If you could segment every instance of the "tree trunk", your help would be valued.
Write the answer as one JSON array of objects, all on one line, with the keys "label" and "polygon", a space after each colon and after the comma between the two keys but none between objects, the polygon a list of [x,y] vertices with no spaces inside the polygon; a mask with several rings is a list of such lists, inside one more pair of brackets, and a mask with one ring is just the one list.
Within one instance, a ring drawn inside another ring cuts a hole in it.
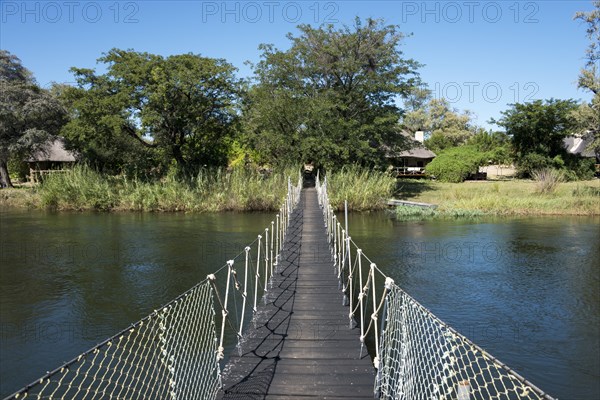
[{"label": "tree trunk", "polygon": [[188,167],[187,163],[184,158],[180,146],[177,145],[173,147],[172,152],[173,156],[175,160],[179,170],[178,173],[182,176],[187,177],[188,172]]},{"label": "tree trunk", "polygon": [[0,160],[0,188],[13,187],[8,171],[7,162],[4,160]]}]

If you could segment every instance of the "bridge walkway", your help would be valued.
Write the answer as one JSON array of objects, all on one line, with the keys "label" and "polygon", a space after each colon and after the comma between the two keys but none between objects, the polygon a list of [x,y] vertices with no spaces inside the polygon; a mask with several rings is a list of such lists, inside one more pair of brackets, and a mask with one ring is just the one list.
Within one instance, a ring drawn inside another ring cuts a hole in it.
[{"label": "bridge walkway", "polygon": [[342,305],[342,297],[334,271],[322,213],[318,203],[315,188],[303,189],[300,203],[292,217],[280,263],[266,298],[266,304],[260,306],[253,322],[248,327],[239,352],[234,350],[223,373],[223,389],[219,395],[220,399],[269,399],[320,398],[373,399],[374,370],[370,357],[364,348],[361,355],[358,328],[349,329],[349,307]]}]

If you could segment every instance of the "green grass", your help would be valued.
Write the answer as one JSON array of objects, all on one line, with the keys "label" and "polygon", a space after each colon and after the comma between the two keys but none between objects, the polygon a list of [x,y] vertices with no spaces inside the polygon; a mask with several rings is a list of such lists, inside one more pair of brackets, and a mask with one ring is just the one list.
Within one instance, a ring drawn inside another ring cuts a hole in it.
[{"label": "green grass", "polygon": [[254,170],[240,168],[228,171],[222,169],[206,170],[190,181],[183,182],[169,175],[159,181],[149,182],[134,178],[105,176],[85,166],[79,166],[68,172],[48,176],[38,188],[6,191],[1,192],[0,203],[9,206],[25,206],[23,193],[29,193],[28,206],[61,210],[137,211],[175,211],[198,212],[239,211],[269,211],[278,210],[286,193],[288,176],[297,176],[297,172],[292,169],[266,175]]},{"label": "green grass", "polygon": [[396,184],[396,179],[384,172],[375,171],[355,166],[343,168],[339,171],[328,174],[328,190],[331,205],[338,210],[343,209],[345,200],[348,200],[348,210],[361,211],[383,209],[387,207],[387,200],[392,197]]},{"label": "green grass", "polygon": [[428,208],[402,205],[401,206],[397,206],[395,211],[396,217],[402,220],[412,220],[435,219],[460,218],[478,218],[486,215],[485,213],[479,210],[453,209],[445,210],[441,210],[433,208]]},{"label": "green grass", "polygon": [[[294,168],[265,175],[255,170],[239,168],[229,171],[221,169],[206,170],[190,181],[182,182],[170,176],[150,182],[139,179],[106,176],[86,167],[80,166],[67,173],[49,175],[41,186],[28,189],[0,189],[0,206],[36,208],[49,208],[61,210],[151,211],[215,212],[222,211],[272,211],[278,209],[285,195],[288,177],[296,179],[298,172]],[[412,207],[399,207],[396,212],[399,218],[410,219],[516,215],[600,215],[600,180],[558,183],[552,192],[540,193],[538,182],[521,180],[499,181],[469,181],[462,183],[404,180],[396,183],[395,179],[383,172],[369,170],[358,167],[348,167],[328,175],[329,192],[332,205],[338,210],[343,208],[344,200],[348,200],[349,210],[360,211],[384,209],[390,197],[439,205],[435,210]]]},{"label": "green grass", "polygon": [[[540,193],[538,183],[534,181],[517,180],[492,182],[486,181],[469,181],[462,183],[446,183],[427,181],[403,181],[399,183],[396,197],[400,199],[439,205],[435,213],[448,216],[475,213],[482,215],[600,215],[600,180],[596,179],[591,181],[569,182],[559,183],[551,193]],[[407,211],[398,211],[400,216]]]}]

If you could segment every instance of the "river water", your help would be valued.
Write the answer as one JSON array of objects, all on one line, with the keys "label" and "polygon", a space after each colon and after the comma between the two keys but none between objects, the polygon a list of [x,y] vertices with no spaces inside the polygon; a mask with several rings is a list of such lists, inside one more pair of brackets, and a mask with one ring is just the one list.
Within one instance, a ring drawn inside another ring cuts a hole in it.
[{"label": "river water", "polygon": [[[600,399],[600,218],[533,218],[399,222],[386,213],[350,214],[349,225],[352,238],[379,267],[409,293],[443,320],[550,394],[565,399]],[[139,319],[185,290],[243,250],[272,219],[272,214],[215,214],[61,213],[5,210],[0,212],[0,398],[9,394]]]}]

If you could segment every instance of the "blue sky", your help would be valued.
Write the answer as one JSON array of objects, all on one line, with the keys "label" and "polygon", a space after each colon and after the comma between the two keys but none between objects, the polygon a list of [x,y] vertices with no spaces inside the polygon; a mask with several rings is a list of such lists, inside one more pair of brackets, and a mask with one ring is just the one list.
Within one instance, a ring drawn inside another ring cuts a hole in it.
[{"label": "blue sky", "polygon": [[0,0],[0,47],[18,56],[43,87],[54,82],[73,82],[70,66],[97,68],[96,59],[111,48],[126,48],[166,55],[192,52],[211,57],[225,58],[239,69],[239,76],[246,77],[252,72],[244,62],[259,60],[259,43],[272,43],[283,50],[288,47],[287,32],[295,33],[298,23],[317,25],[324,23],[352,24],[355,16],[381,18],[388,24],[399,24],[401,32],[410,33],[401,47],[406,56],[426,65],[419,72],[436,97],[447,97],[456,108],[474,111],[479,125],[490,127],[486,122],[491,118],[498,118],[509,103],[550,98],[587,100],[592,96],[576,88],[576,81],[588,42],[583,24],[573,20],[574,12],[592,10],[592,1],[474,1],[250,1],[14,1]]}]

